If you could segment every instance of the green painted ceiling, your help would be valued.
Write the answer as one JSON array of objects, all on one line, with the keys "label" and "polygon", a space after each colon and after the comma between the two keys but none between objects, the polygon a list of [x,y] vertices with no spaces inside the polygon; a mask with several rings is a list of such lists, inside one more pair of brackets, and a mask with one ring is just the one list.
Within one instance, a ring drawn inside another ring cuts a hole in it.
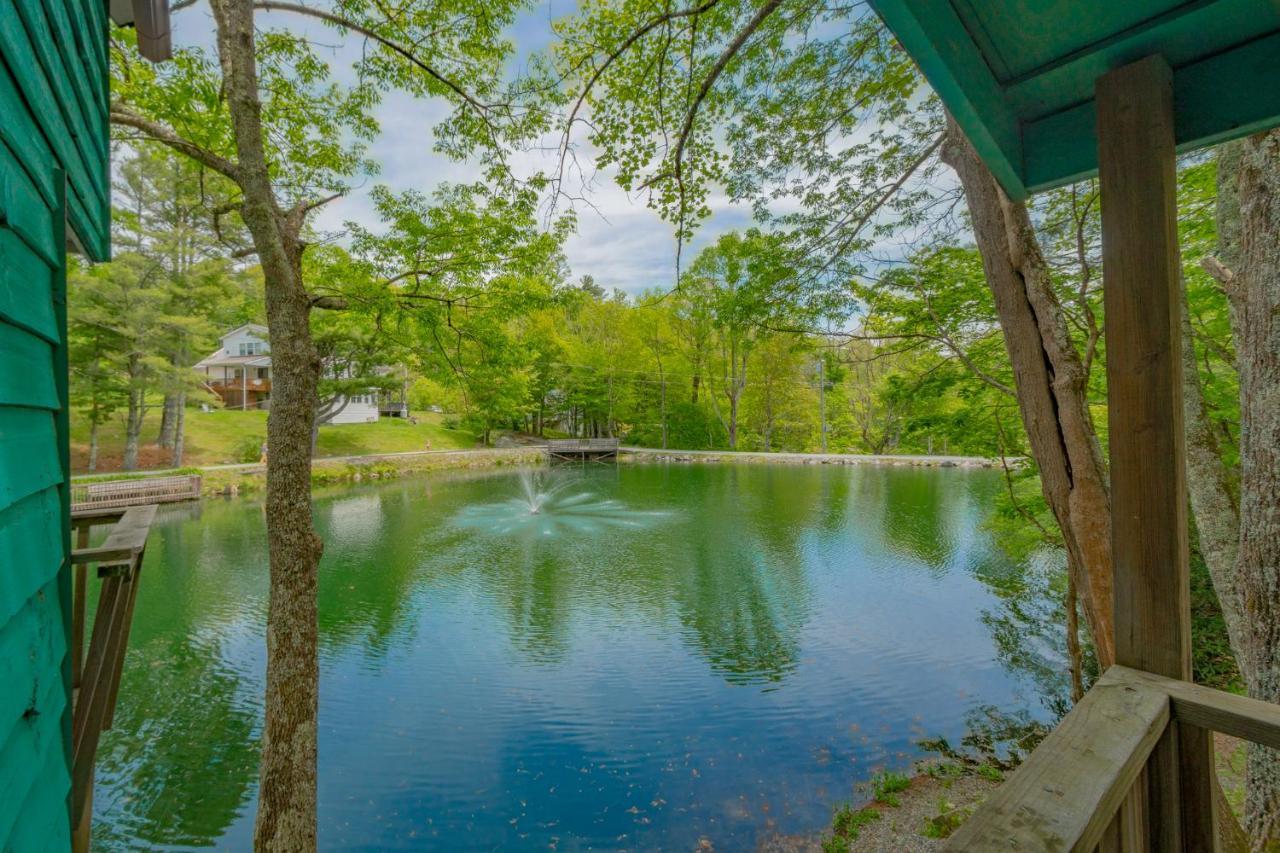
[{"label": "green painted ceiling", "polygon": [[1154,53],[1162,54],[1174,70],[1175,132],[1180,150],[1188,150],[1280,124],[1280,0],[923,0],[872,0],[873,5],[911,55],[1010,195],[1016,198],[1090,175],[1096,170],[1094,82],[1104,72]]}]

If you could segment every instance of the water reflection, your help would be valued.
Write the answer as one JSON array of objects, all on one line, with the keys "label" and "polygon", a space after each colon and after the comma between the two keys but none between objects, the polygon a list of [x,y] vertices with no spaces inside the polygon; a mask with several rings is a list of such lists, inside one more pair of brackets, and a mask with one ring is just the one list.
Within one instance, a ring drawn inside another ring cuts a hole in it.
[{"label": "water reflection", "polygon": [[[689,847],[705,836],[723,848],[750,847],[764,832],[811,830],[877,766],[908,764],[922,734],[960,738],[968,712],[987,704],[1045,716],[1040,697],[1053,688],[1051,647],[1020,657],[1018,640],[1047,603],[1036,585],[1004,582],[1027,574],[995,548],[980,524],[999,482],[985,472],[731,466],[602,468],[523,482],[510,473],[401,481],[334,492],[317,498],[316,519],[326,545],[319,586],[321,650],[321,847],[480,848],[540,846]],[[248,846],[251,834],[262,672],[266,559],[261,507],[246,501],[206,504],[198,515],[169,513],[151,543],[116,726],[103,744],[94,830],[107,847]]]}]

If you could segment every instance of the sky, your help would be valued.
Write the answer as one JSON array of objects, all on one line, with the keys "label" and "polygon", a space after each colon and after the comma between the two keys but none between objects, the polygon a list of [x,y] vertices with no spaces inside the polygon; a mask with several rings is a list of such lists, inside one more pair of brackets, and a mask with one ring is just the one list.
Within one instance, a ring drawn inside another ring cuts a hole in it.
[{"label": "sky", "polygon": [[[588,274],[605,290],[620,289],[633,295],[650,288],[670,289],[675,283],[676,243],[672,227],[646,206],[643,195],[630,196],[617,185],[611,172],[588,174],[589,204],[577,204],[578,231],[567,239],[564,249],[574,279]],[[370,198],[371,189],[382,183],[397,191],[415,189],[428,194],[442,182],[474,182],[482,177],[477,163],[458,163],[433,151],[432,129],[452,108],[445,101],[416,99],[403,93],[389,92],[375,112],[382,131],[370,147],[369,156],[380,165],[380,173],[357,182],[345,197],[325,206],[313,218],[313,224],[323,232],[339,233],[352,220],[371,230],[382,230]],[[519,17],[510,36],[517,47],[516,67],[529,55],[547,47],[552,40],[551,21],[573,12],[577,0],[541,0]],[[748,205],[735,205],[722,195],[709,200],[713,213],[684,250],[683,261],[685,265],[699,249],[727,231],[748,227],[753,221]],[[175,42],[213,48],[207,9],[198,6],[175,17]],[[337,45],[341,37],[333,30],[294,15],[282,16],[262,15],[265,25],[275,21],[313,32],[316,44]],[[519,154],[530,173],[540,167],[549,171],[554,164],[554,153]],[[332,72],[338,81],[350,78],[350,69],[343,60],[343,50],[334,50],[330,57]],[[580,162],[590,164],[592,153],[580,136]],[[360,37],[347,36],[345,50],[359,49]]]}]

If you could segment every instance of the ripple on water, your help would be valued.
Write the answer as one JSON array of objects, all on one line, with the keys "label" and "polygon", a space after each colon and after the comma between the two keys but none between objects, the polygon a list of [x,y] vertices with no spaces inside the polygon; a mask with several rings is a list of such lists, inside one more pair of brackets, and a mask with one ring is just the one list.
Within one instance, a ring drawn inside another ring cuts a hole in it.
[{"label": "ripple on water", "polygon": [[[322,663],[320,718],[321,847],[405,849],[517,849],[528,847],[688,848],[705,836],[722,849],[747,849],[768,832],[812,832],[878,766],[906,766],[923,734],[958,735],[967,712],[980,702],[1027,708],[1030,682],[998,658],[989,615],[1001,613],[1001,598],[981,580],[1011,569],[980,526],[981,506],[1002,484],[961,472],[605,466],[583,472],[412,480],[352,489],[318,502],[315,516],[326,545],[319,590]],[[114,847],[240,847],[251,835],[264,654],[266,578],[261,508],[233,503],[205,505],[199,518],[174,516],[158,524],[148,556],[117,721],[104,747],[95,802],[95,830]]]}]

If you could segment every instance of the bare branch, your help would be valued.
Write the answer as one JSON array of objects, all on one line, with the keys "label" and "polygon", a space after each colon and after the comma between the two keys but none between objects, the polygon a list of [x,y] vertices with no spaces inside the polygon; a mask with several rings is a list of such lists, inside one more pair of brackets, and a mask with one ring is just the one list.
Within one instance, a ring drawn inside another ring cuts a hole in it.
[{"label": "bare branch", "polygon": [[114,124],[130,127],[142,132],[149,138],[193,159],[211,169],[238,183],[240,179],[240,170],[236,163],[182,137],[170,127],[136,113],[123,103],[116,101],[110,105],[110,121]]}]

